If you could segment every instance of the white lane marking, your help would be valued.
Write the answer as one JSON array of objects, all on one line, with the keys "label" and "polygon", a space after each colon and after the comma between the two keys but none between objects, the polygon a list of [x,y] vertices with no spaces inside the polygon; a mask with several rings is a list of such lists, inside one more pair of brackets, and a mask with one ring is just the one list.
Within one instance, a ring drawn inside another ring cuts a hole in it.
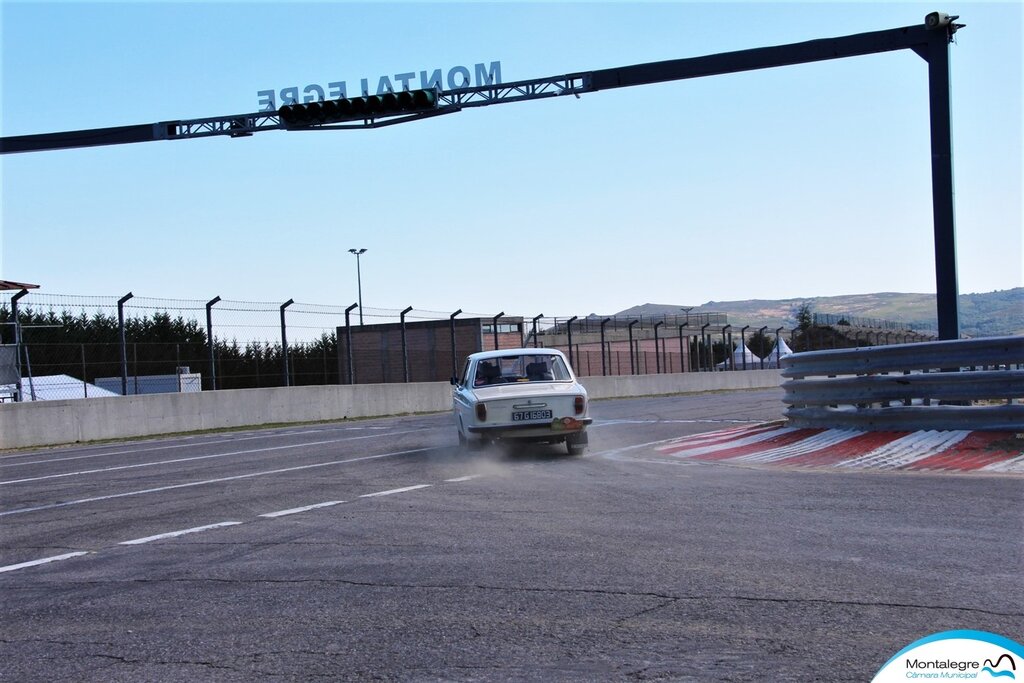
[{"label": "white lane marking", "polygon": [[[0,485],[28,482],[113,471],[158,465],[171,464],[206,459],[248,454],[274,450],[300,447],[304,445],[317,445],[375,438],[380,434],[372,434],[353,437],[340,438],[321,441],[270,447],[262,449],[254,449],[176,459],[102,468],[13,480],[0,481]],[[203,444],[183,444],[179,446],[168,446],[163,448],[173,448],[221,443],[250,439],[241,439],[207,442]],[[23,463],[16,463],[8,466],[16,466],[38,464],[49,464],[61,460],[48,460]],[[397,432],[391,432],[387,436],[414,433],[423,430],[406,430]],[[80,457],[100,457],[100,455],[121,455],[119,452],[85,456]],[[128,454],[134,451],[123,451]]]},{"label": "white lane marking", "polygon": [[604,451],[589,452],[583,455],[584,458],[595,457],[602,457],[608,459],[618,459],[624,454],[634,450],[654,447],[674,441],[676,439],[664,439],[655,441],[632,445]]},{"label": "white lane marking", "polygon": [[262,514],[258,516],[265,518],[275,518],[304,512],[316,509],[328,507],[344,503],[346,501],[330,501],[326,502],[320,503],[285,510]]},{"label": "white lane marking", "polygon": [[775,431],[779,425],[761,423],[758,425],[704,432],[671,439],[665,447],[657,450],[666,450],[672,448],[688,448],[732,442],[737,439]]},{"label": "white lane marking", "polygon": [[781,429],[762,432],[746,437],[734,439],[724,442],[706,446],[690,447],[692,446],[679,447],[672,445],[657,449],[672,455],[678,455],[682,457],[692,457],[755,444],[796,431],[794,428],[779,428]]},{"label": "white lane marking", "polygon": [[47,510],[114,499],[141,495],[210,484],[304,470],[316,468],[411,454],[425,452],[438,449],[432,448],[421,448],[408,450],[312,464],[251,473],[198,481],[95,497],[29,507],[0,511],[0,517],[31,512]]},{"label": "white lane marking", "polygon": [[359,498],[366,498],[384,496],[390,495],[423,488],[431,487],[433,485],[427,484],[421,484],[384,491],[360,495]]},{"label": "white lane marking", "polygon": [[196,533],[212,529],[240,525],[242,522],[228,521],[187,529],[169,532],[165,533],[128,541],[120,542],[119,545],[136,545],[164,539],[178,537],[184,535]]},{"label": "white lane marking", "polygon": [[596,419],[590,428],[598,427],[631,424],[734,424],[747,425],[763,423],[765,420],[729,419],[606,419]]},{"label": "white lane marking", "polygon": [[[45,464],[75,460],[118,455],[169,449],[192,447],[200,445],[210,445],[255,439],[260,437],[255,436],[251,437],[239,437],[231,439],[222,439],[198,443],[194,441],[187,443],[157,446],[150,448],[139,448],[116,451],[110,451],[104,452],[25,462],[4,463],[0,464],[0,468],[14,467],[26,465]],[[6,456],[2,460],[13,459],[17,457],[25,457],[38,456],[38,453],[34,453]]]},{"label": "white lane marking", "polygon": [[445,482],[452,483],[463,482],[478,478],[483,475],[475,474],[476,475],[471,475],[455,478],[450,479],[446,479]]},{"label": "white lane marking", "polygon": [[26,562],[0,567],[0,573],[18,570],[24,568],[60,561],[89,554],[89,551],[80,551]]}]

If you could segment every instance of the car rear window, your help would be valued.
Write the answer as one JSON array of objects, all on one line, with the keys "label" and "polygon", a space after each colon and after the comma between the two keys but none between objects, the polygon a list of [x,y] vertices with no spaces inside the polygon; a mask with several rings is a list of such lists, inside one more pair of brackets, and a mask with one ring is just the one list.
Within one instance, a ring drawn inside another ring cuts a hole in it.
[{"label": "car rear window", "polygon": [[546,355],[525,355],[498,357],[478,361],[475,372],[474,387],[517,382],[535,382],[568,381],[572,379],[565,364],[559,356]]}]

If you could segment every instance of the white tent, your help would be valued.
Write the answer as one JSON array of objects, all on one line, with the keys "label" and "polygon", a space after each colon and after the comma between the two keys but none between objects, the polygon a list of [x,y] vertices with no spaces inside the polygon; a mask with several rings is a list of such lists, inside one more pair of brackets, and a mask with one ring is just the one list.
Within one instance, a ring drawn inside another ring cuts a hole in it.
[{"label": "white tent", "polygon": [[778,368],[778,360],[794,353],[784,339],[780,335],[776,340],[776,344],[765,359],[765,368]]},{"label": "white tent", "polygon": [[760,369],[761,365],[761,360],[755,356],[745,345],[741,344],[734,350],[732,357],[732,366],[725,361],[717,365],[717,369],[734,369],[738,370],[749,369]]},{"label": "white tent", "polygon": [[[66,375],[54,375],[50,376],[22,377],[22,397],[24,401],[35,401],[118,396],[118,394]],[[0,393],[3,401],[13,400],[16,389],[15,385],[0,386]]]}]

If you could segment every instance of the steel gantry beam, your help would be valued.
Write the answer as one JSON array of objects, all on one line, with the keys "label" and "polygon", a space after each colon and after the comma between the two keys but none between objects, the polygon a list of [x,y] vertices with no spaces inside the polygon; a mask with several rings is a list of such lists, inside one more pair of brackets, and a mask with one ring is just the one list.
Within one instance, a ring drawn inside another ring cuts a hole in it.
[{"label": "steel gantry beam", "polygon": [[471,87],[437,92],[437,107],[429,111],[318,125],[286,126],[276,111],[269,111],[158,123],[32,135],[0,137],[0,150],[2,154],[219,136],[246,137],[261,131],[285,129],[292,131],[372,129],[454,113],[468,108],[583,94],[606,90],[910,49],[928,63],[933,205],[939,339],[959,338],[958,290],[956,268],[950,116],[949,46],[955,32],[965,25],[954,23],[958,17],[932,11],[922,24],[833,38],[606,69],[500,84]]},{"label": "steel gantry beam", "polygon": [[438,92],[438,108],[432,111],[393,117],[372,117],[344,123],[289,127],[283,124],[276,110],[127,126],[30,135],[0,137],[0,154],[166,140],[175,140],[219,136],[242,137],[269,130],[313,130],[366,129],[420,120],[469,108],[582,94],[605,90],[792,65],[906,49],[912,49],[929,63],[938,60],[948,65],[947,46],[953,33],[963,25],[947,22],[933,29],[926,24],[777,46],[750,49],[691,58],[648,63],[498,84],[463,88]]}]

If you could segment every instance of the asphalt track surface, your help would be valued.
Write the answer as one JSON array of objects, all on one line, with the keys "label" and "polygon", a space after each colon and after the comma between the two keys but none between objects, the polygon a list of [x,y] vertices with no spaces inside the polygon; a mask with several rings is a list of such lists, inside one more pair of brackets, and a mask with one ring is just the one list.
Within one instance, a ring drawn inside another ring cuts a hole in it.
[{"label": "asphalt track surface", "polygon": [[658,453],[657,445],[680,436],[781,417],[781,390],[595,402],[591,447],[584,458],[567,457],[559,446],[462,453],[448,415],[419,416],[0,454],[0,681],[502,680],[867,681],[899,649],[928,634],[951,629],[983,629],[1021,641],[1024,634],[1024,477],[1010,476],[789,470],[681,460]]}]

